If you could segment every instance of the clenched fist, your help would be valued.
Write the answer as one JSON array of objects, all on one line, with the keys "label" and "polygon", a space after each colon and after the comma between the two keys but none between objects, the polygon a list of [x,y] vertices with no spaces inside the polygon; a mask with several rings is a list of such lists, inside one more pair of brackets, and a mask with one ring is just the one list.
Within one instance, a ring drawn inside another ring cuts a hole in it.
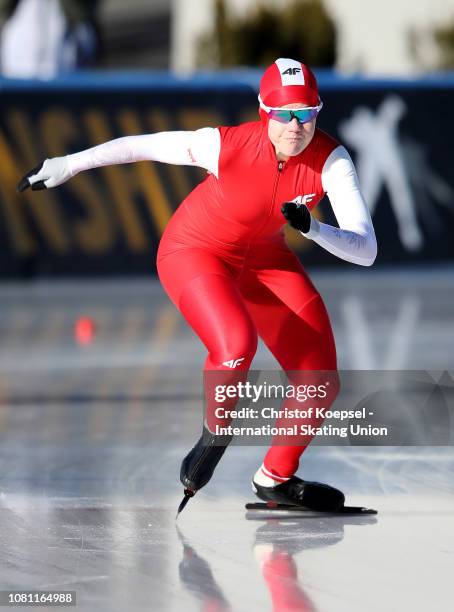
[{"label": "clenched fist", "polygon": [[311,225],[311,213],[305,204],[297,204],[296,202],[290,201],[283,204],[281,208],[281,212],[292,227],[304,233],[309,232]]}]

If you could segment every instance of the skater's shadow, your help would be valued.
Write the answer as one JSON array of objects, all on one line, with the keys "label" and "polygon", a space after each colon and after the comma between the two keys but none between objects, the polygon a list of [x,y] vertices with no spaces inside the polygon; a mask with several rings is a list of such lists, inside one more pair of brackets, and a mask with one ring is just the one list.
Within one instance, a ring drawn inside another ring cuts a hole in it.
[{"label": "skater's shadow", "polygon": [[218,612],[223,612],[231,609],[230,606],[221,589],[215,580],[208,562],[199,555],[183,535],[177,525],[176,527],[178,537],[183,547],[183,558],[179,565],[179,572],[180,580],[184,587],[196,597],[202,604],[202,609],[209,609]]},{"label": "skater's shadow", "polygon": [[[303,578],[299,573],[293,556],[306,550],[333,546],[342,541],[344,536],[344,526],[349,525],[372,525],[378,522],[373,515],[368,516],[345,516],[320,518],[309,520],[301,520],[294,517],[267,518],[256,530],[253,551],[254,556],[259,565],[271,598],[274,612],[297,610],[301,612],[316,612],[317,608],[310,599],[302,584]],[[180,579],[185,588],[195,596],[203,606],[221,612],[232,609],[229,602],[214,577],[208,562],[200,556],[176,526],[177,533],[183,548],[183,558],[179,566]]]},{"label": "skater's shadow", "polygon": [[301,520],[294,517],[270,518],[256,530],[255,541],[253,547],[254,555],[259,565],[270,595],[274,611],[297,610],[304,612],[316,612],[317,608],[306,592],[302,584],[303,577],[298,574],[298,569],[293,556],[306,550],[326,547],[335,545],[344,539],[344,525],[372,525],[377,523],[377,519],[373,516],[343,516],[341,517],[322,517],[315,520]]},{"label": "skater's shadow", "polygon": [[268,515],[260,521],[264,523],[257,528],[254,546],[261,544],[266,544],[286,550],[290,554],[296,554],[305,550],[335,545],[344,538],[344,529],[345,525],[369,526],[378,523],[375,515],[353,516],[319,516],[315,518],[304,518],[300,515],[292,516],[271,517]]}]

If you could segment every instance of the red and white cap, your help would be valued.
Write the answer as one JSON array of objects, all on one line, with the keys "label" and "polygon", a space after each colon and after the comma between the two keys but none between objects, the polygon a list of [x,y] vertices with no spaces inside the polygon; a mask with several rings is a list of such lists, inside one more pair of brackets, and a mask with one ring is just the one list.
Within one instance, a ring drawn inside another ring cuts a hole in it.
[{"label": "red and white cap", "polygon": [[300,103],[311,107],[319,105],[319,98],[317,82],[315,76],[308,66],[298,61],[286,58],[279,58],[270,66],[266,70],[260,82],[260,94],[259,98],[263,104],[269,107],[281,107],[293,103]]}]

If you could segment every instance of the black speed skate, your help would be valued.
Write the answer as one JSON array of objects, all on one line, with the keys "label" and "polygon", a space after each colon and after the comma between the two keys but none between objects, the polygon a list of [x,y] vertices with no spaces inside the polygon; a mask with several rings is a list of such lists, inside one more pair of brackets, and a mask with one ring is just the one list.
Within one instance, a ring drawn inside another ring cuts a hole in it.
[{"label": "black speed skate", "polygon": [[212,476],[216,467],[223,455],[228,445],[232,441],[232,436],[221,436],[213,434],[204,426],[202,435],[196,444],[183,460],[180,469],[180,480],[185,488],[184,497],[178,509],[177,516],[185,506],[190,498],[200,489],[208,483]]},{"label": "black speed skate", "polygon": [[207,484],[211,478],[218,463],[222,457],[226,449],[232,438],[231,436],[221,436],[213,434],[204,426],[202,435],[196,444],[183,460],[181,465],[180,474],[180,480],[185,487],[195,492]]},{"label": "black speed skate", "polygon": [[274,504],[281,504],[287,506],[303,507],[307,509],[322,512],[337,512],[343,508],[345,499],[344,494],[339,490],[328,485],[316,482],[308,482],[294,476],[287,481],[273,487],[265,487],[258,484],[253,481],[252,486],[254,492],[258,497],[272,506]]}]

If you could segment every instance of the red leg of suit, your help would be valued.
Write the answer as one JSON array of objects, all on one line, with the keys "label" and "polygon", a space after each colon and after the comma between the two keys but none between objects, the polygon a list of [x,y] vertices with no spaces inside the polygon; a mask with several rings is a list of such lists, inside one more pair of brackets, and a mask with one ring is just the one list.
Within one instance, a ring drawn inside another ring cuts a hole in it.
[{"label": "red leg of suit", "polygon": [[199,276],[190,282],[182,293],[179,304],[179,308],[191,326],[208,349],[208,354],[205,364],[205,369],[216,370],[227,370],[228,366],[222,365],[225,361],[244,359],[237,367],[243,370],[248,370],[257,347],[257,333],[239,291],[234,282],[225,277],[213,274]]},{"label": "red leg of suit", "polygon": [[[299,370],[336,370],[336,353],[334,339],[328,315],[321,297],[313,287],[307,286],[307,294],[308,300],[297,312],[293,312],[290,308],[259,280],[256,274],[249,273],[244,276],[240,287],[247,306],[259,334],[283,369],[288,372],[295,372]],[[281,478],[291,477],[298,469],[299,459],[307,446],[273,445],[265,455],[264,466],[269,472]],[[276,282],[285,272],[274,270],[273,281]],[[337,391],[334,385],[330,394],[330,400],[334,401]],[[280,287],[285,288],[285,284],[276,283]],[[330,376],[331,381],[337,378]]]},{"label": "red leg of suit", "polygon": [[181,294],[179,305],[180,311],[205,345],[208,351],[205,363],[205,378],[204,385],[206,405],[205,423],[211,431],[216,432],[216,425],[222,426],[230,423],[230,419],[216,418],[214,412],[215,407],[221,407],[225,410],[234,409],[237,399],[228,399],[223,402],[215,402],[215,386],[220,385],[235,385],[246,380],[249,368],[257,348],[257,332],[238,289],[234,281],[228,277],[215,274],[204,274],[190,281]]}]

